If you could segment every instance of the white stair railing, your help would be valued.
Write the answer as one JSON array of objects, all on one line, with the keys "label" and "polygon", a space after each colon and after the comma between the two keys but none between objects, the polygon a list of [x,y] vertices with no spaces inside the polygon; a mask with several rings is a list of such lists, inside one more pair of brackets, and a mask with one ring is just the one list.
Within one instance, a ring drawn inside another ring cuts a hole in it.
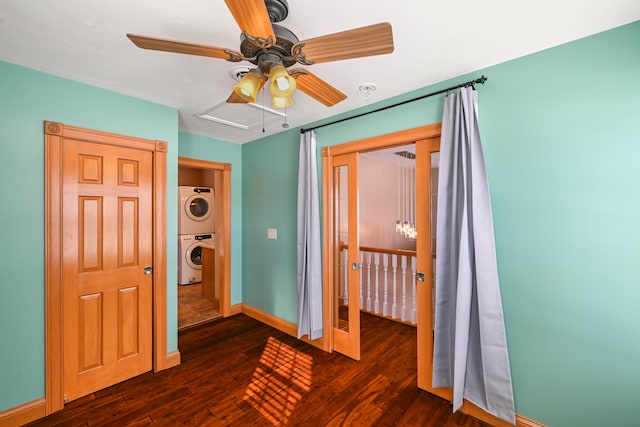
[{"label": "white stair railing", "polygon": [[[385,317],[415,325],[417,321],[416,306],[416,258],[415,251],[387,249],[361,246],[359,263],[360,271],[360,294],[359,298],[361,310]],[[340,245],[341,256],[344,261],[348,259],[346,243]],[[344,268],[343,273],[345,277],[341,278],[346,290],[348,269]],[[345,294],[343,300],[347,299]]]}]

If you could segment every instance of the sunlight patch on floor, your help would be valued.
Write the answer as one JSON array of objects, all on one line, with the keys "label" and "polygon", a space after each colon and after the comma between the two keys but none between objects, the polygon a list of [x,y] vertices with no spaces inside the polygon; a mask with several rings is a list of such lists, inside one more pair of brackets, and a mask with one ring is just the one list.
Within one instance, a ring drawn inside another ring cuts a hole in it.
[{"label": "sunlight patch on floor", "polygon": [[285,424],[292,413],[296,404],[311,387],[313,358],[272,337],[269,337],[251,381],[247,389],[243,400],[248,403],[261,413],[272,425]]}]

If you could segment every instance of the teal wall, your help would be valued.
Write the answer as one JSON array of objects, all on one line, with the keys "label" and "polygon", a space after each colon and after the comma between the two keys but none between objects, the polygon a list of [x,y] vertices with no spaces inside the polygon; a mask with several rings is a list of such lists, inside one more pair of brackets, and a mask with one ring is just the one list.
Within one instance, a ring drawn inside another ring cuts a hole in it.
[{"label": "teal wall", "polygon": [[486,146],[487,165],[491,181],[499,265],[518,410],[552,426],[638,426],[640,387],[640,281],[640,118],[640,21],[630,25],[486,70],[491,80],[485,91],[480,88],[480,119]]},{"label": "teal wall", "polygon": [[243,233],[242,224],[242,145],[222,141],[189,133],[179,132],[178,156],[186,157],[231,164],[231,274],[231,304],[237,304],[242,302],[242,237]]},{"label": "teal wall", "polygon": [[[490,80],[479,88],[481,131],[491,186],[499,268],[517,412],[553,427],[569,426],[636,425],[640,412],[635,401],[640,394],[640,316],[636,315],[640,299],[640,263],[637,259],[640,249],[640,138],[640,22],[635,23],[418,90],[384,103],[369,105],[371,109],[425,94],[486,73]],[[296,194],[299,133],[296,129],[241,146],[179,132],[176,110],[2,62],[0,64],[0,194],[4,198],[0,210],[0,340],[0,412],[44,396],[44,179],[43,120],[47,120],[169,142],[167,193],[168,350],[177,349],[176,288],[177,236],[177,155],[233,164],[232,183],[232,303],[243,302],[291,322],[297,323],[296,248]],[[441,95],[318,130],[318,154],[323,147],[441,121]],[[278,228],[278,240],[266,239],[267,228]]]},{"label": "teal wall", "polygon": [[[257,142],[243,145],[242,167],[243,183],[243,302],[249,305],[293,323],[297,323],[297,280],[296,247],[297,173],[299,132],[289,131],[260,140]],[[277,240],[267,239],[267,228],[277,228]]]},{"label": "teal wall", "polygon": [[177,110],[28,69],[0,61],[0,193],[2,200],[0,211],[0,345],[0,411],[43,397],[44,393],[44,141],[43,124],[45,120],[139,137],[167,141],[169,147],[167,165],[167,230],[168,240],[167,263],[168,285],[167,298],[167,334],[169,351],[177,349],[177,305],[175,283],[177,275],[177,239],[173,236],[177,236],[177,163],[178,115]]},{"label": "teal wall", "polygon": [[[485,74],[490,80],[479,88],[480,124],[492,196],[499,269],[517,412],[550,426],[636,426],[640,415],[637,400],[640,396],[640,260],[640,48],[640,21],[629,25],[482,70],[396,98],[389,103],[425,94]],[[291,322],[297,322],[296,249],[296,197],[299,130],[295,129],[243,145],[243,302]],[[441,121],[442,95],[318,130],[318,157],[323,147]],[[266,240],[267,227],[278,228],[278,240]],[[370,105],[371,110],[386,104]]]}]

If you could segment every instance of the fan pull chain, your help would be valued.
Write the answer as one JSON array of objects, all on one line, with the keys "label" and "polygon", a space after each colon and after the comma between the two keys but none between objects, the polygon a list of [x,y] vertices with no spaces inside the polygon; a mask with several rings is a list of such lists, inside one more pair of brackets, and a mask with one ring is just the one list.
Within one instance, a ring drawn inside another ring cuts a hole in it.
[{"label": "fan pull chain", "polygon": [[263,85],[262,92],[262,117],[262,133],[265,133],[265,94],[264,87]]},{"label": "fan pull chain", "polygon": [[285,101],[284,112],[284,124],[283,122],[282,127],[286,129],[289,128],[289,124],[287,122],[287,106]]}]

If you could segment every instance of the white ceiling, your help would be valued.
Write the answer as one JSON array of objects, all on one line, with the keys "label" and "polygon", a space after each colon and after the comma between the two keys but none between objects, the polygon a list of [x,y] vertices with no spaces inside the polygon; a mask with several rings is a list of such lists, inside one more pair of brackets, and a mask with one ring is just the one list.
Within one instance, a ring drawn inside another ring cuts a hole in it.
[{"label": "white ceiling", "polygon": [[[308,66],[310,71],[348,95],[348,99],[332,107],[326,107],[299,91],[294,94],[295,105],[287,109],[287,122],[293,128],[367,105],[358,87],[364,83],[375,83],[378,89],[369,96],[370,103],[379,101],[492,65],[640,19],[640,0],[545,0],[531,1],[507,0],[456,0],[442,1],[414,0],[382,1],[360,0],[289,0],[289,15],[282,23],[302,40],[381,22],[391,22],[396,50],[391,54]],[[239,50],[240,31],[223,0],[0,0],[0,59],[95,86],[177,108],[180,130],[236,143],[244,143],[285,130],[280,120],[266,124],[266,135],[261,126],[245,131],[193,116],[227,99],[234,81],[229,72],[240,64],[217,59],[139,49],[126,38],[126,32]],[[236,114],[262,114],[247,105]]]}]

